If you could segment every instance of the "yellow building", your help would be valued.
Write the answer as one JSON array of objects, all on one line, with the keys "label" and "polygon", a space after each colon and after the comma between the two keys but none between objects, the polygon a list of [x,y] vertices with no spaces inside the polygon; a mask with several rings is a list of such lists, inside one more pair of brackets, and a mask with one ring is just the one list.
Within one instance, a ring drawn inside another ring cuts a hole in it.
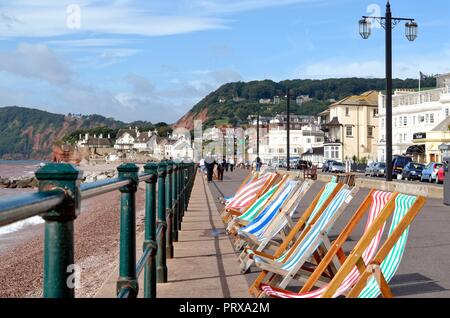
[{"label": "yellow building", "polygon": [[368,159],[369,161],[376,160],[377,152],[377,147],[376,136],[378,136],[378,91],[373,90],[362,94],[348,97],[329,106],[329,109],[319,114],[320,122],[323,130],[326,134],[324,146],[324,160],[335,160],[343,162],[347,159],[355,158],[358,160]]},{"label": "yellow building", "polygon": [[450,144],[450,115],[442,122],[433,129],[425,133],[418,133],[414,134],[413,139],[415,145],[418,149],[423,151],[417,151],[417,154],[413,154],[413,158],[415,161],[427,163],[432,162],[441,162],[445,156],[448,156],[448,154],[443,152],[440,146],[444,144]]}]

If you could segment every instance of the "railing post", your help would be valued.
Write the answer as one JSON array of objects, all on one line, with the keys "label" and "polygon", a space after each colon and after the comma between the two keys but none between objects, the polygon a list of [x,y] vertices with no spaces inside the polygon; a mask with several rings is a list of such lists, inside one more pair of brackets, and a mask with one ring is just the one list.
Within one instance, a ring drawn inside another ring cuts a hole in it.
[{"label": "railing post", "polygon": [[185,170],[184,185],[185,189],[184,202],[184,212],[187,211],[189,194],[189,164],[185,164]]},{"label": "railing post", "polygon": [[167,210],[166,216],[168,216],[167,222],[166,237],[166,257],[171,259],[173,256],[173,245],[172,226],[174,217],[173,216],[173,212],[172,189],[172,182],[173,166],[173,162],[169,161],[167,162],[166,191],[166,212]]},{"label": "railing post", "polygon": [[157,283],[163,283],[167,282],[166,250],[166,232],[167,226],[166,217],[165,180],[167,172],[165,163],[159,163],[158,170],[158,224],[163,224],[163,231],[161,232],[161,236],[157,238],[158,245],[157,258]]},{"label": "railing post", "polygon": [[74,262],[74,221],[79,214],[80,200],[81,200],[79,187],[81,175],[80,171],[70,164],[55,164],[51,163],[43,167],[36,172],[36,177],[39,182],[39,191],[43,192],[55,189],[60,189],[66,193],[66,202],[41,216],[45,219],[44,260],[44,277],[43,296],[46,298],[71,298],[75,297],[75,284],[69,277],[77,277],[73,274],[76,269]]},{"label": "railing post", "polygon": [[182,183],[182,174],[183,164],[181,161],[178,166],[177,180],[178,196],[177,201],[178,205],[177,209],[178,215],[178,230],[181,230],[182,216],[182,210],[183,206],[181,202],[182,200],[182,190],[183,192]]},{"label": "railing post", "polygon": [[136,216],[135,193],[136,193],[139,181],[138,173],[139,169],[135,164],[128,163],[120,166],[117,169],[119,173],[119,179],[131,179],[131,184],[120,189],[121,195],[120,220],[120,252],[119,275],[117,286],[117,293],[119,293],[121,289],[128,288],[131,290],[130,295],[132,298],[137,297],[138,291],[138,282],[136,276]]},{"label": "railing post", "polygon": [[157,250],[156,233],[156,188],[158,164],[154,163],[149,163],[144,166],[144,172],[151,175],[150,179],[146,181],[146,191],[145,214],[145,234],[143,248],[144,252],[148,248],[152,248],[152,252],[144,268],[144,298],[156,298],[157,293],[156,288],[156,258],[155,258]]},{"label": "railing post", "polygon": [[186,187],[185,177],[186,175],[186,167],[185,163],[181,163],[182,170],[181,171],[181,198],[180,202],[181,208],[181,223],[182,221],[184,216],[185,210],[185,205]]},{"label": "railing post", "polygon": [[175,163],[173,163],[172,185],[172,191],[173,213],[172,232],[172,236],[173,242],[178,242],[178,202],[177,181],[178,165]]}]

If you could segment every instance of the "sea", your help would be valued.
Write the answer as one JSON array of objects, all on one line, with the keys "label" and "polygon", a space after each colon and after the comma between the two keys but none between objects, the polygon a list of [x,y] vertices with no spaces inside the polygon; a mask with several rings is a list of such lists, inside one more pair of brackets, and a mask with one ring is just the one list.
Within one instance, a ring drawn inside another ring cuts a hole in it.
[{"label": "sea", "polygon": [[[33,227],[36,227],[44,222],[42,218],[38,216],[35,216],[6,226],[0,227],[0,252],[9,246],[15,241],[25,235],[20,235],[23,233],[29,233],[33,231]],[[34,175],[35,171],[39,169],[41,165],[46,163],[45,161],[29,160],[0,160],[0,178],[11,178],[25,176],[30,176]],[[1,201],[10,199],[14,197],[22,196],[37,191],[34,189],[0,189],[0,205]]]}]

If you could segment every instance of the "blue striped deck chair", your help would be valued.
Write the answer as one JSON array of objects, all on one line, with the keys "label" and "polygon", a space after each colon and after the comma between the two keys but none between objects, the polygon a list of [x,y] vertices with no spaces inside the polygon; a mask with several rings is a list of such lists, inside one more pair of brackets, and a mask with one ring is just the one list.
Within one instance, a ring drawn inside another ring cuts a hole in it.
[{"label": "blue striped deck chair", "polygon": [[245,242],[240,240],[239,238],[241,231],[247,231],[247,229],[258,229],[263,228],[268,225],[279,212],[291,196],[296,193],[296,190],[301,186],[301,182],[296,180],[290,180],[286,182],[286,185],[275,199],[269,204],[265,208],[259,215],[245,226],[245,227],[237,229],[237,233],[238,237],[235,243],[235,248],[239,250]]},{"label": "blue striped deck chair", "polygon": [[[253,256],[256,266],[268,273],[272,274],[270,278],[271,286],[279,285],[276,287],[285,288],[293,277],[297,277],[301,280],[310,273],[302,270],[307,261],[311,259],[314,253],[322,245],[328,248],[331,244],[328,238],[328,235],[336,221],[342,214],[345,208],[353,198],[359,189],[355,186],[352,190],[345,184],[317,220],[303,237],[299,240],[279,258],[275,259],[266,258],[257,254]],[[258,287],[261,282],[257,279],[252,287]],[[336,257],[333,261],[339,266]],[[325,283],[319,281],[318,284]],[[256,282],[258,286],[255,286]]]}]

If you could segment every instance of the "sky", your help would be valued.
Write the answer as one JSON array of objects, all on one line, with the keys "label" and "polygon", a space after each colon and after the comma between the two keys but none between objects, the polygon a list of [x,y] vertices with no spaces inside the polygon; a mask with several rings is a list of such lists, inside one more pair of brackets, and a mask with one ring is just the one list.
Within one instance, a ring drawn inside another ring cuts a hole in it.
[{"label": "sky", "polygon": [[[358,32],[358,21],[362,15],[384,15],[386,1],[364,0],[105,0],[0,0],[0,106],[15,105],[36,108],[58,113],[98,114],[126,121],[138,120],[175,122],[205,96],[226,82],[270,79],[274,80],[341,77],[384,77],[384,30],[375,23],[371,38],[363,41]],[[419,78],[419,70],[427,74],[450,72],[450,0],[391,0],[393,13],[395,17],[415,18],[419,26],[419,38],[414,42],[409,42],[404,35],[404,24],[399,24],[394,31],[394,76],[401,78]]]}]

